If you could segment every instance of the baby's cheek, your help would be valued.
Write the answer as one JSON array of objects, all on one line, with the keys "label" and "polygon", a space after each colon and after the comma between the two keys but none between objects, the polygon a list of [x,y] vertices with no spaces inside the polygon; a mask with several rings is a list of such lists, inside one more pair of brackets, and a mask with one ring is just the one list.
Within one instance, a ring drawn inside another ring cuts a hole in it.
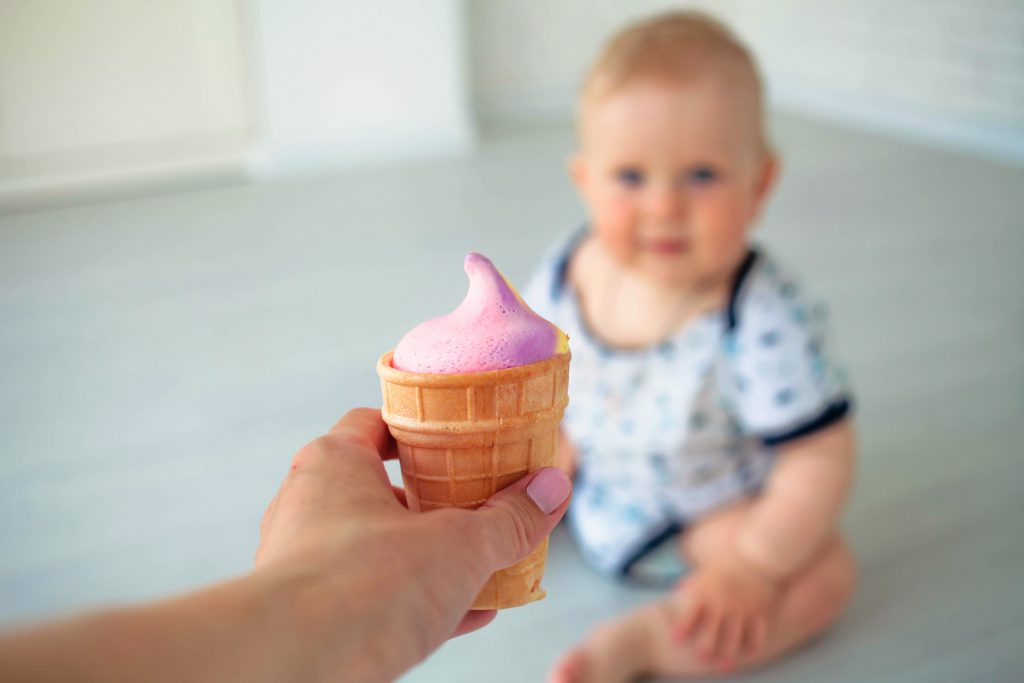
[{"label": "baby's cheek", "polygon": [[714,231],[710,241],[712,255],[719,259],[733,255],[737,252],[743,250],[746,244],[746,233],[741,223],[737,222],[728,222],[718,226],[718,230]]},{"label": "baby's cheek", "polygon": [[635,254],[635,248],[632,240],[626,238],[626,236],[621,234],[616,234],[614,237],[603,240],[606,248],[620,263],[627,264],[633,261]]},{"label": "baby's cheek", "polygon": [[705,246],[705,252],[714,260],[728,259],[746,247],[746,225],[742,208],[735,203],[724,202],[718,205],[709,206],[704,220],[700,222],[703,234],[702,239]]},{"label": "baby's cheek", "polygon": [[617,258],[621,261],[628,262],[633,258],[635,250],[636,229],[634,217],[630,209],[618,203],[608,202],[595,217],[595,230],[604,247]]}]

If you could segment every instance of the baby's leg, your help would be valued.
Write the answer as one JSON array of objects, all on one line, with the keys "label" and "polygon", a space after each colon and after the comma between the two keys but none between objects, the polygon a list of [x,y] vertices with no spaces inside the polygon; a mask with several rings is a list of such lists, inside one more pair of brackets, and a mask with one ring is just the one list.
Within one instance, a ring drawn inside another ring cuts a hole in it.
[{"label": "baby's leg", "polygon": [[[784,583],[779,601],[768,615],[767,636],[762,649],[756,656],[737,662],[737,669],[752,668],[782,656],[822,632],[840,616],[853,592],[856,581],[856,570],[852,555],[842,537],[837,534],[819,550],[806,565]],[[682,553],[692,565],[700,566],[713,560],[717,555],[734,547],[737,535],[752,504],[749,499],[697,523],[682,539]],[[691,673],[689,668],[694,658],[691,647],[685,646],[686,662],[670,649],[663,655],[662,662],[667,665],[664,674],[674,674],[672,663],[683,668],[679,673]],[[684,590],[673,595],[674,608],[679,609],[687,598]],[[700,671],[708,672],[712,667],[703,665]]]},{"label": "baby's leg", "polygon": [[[596,629],[584,644],[566,654],[555,667],[550,680],[559,683],[623,683],[645,673],[667,676],[700,676],[720,671],[697,656],[690,645],[677,643],[671,635],[686,597],[685,592],[675,592]],[[737,662],[737,670],[752,668],[779,657],[812,638],[836,620],[851,596],[855,580],[855,570],[850,553],[842,539],[837,536],[800,572],[789,580],[777,605],[768,618],[767,638],[758,656]],[[702,521],[684,536],[683,543],[687,557],[697,566],[724,543],[731,543],[749,504],[743,503]]]}]

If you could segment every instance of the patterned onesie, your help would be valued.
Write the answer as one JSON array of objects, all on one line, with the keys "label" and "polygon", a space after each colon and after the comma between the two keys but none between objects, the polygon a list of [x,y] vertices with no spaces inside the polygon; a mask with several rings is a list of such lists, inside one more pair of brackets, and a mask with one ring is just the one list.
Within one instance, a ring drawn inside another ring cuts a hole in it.
[{"label": "patterned onesie", "polygon": [[587,233],[580,231],[557,243],[543,259],[523,296],[536,312],[560,326],[569,336],[572,355],[568,406],[562,426],[577,450],[579,466],[568,521],[587,561],[602,573],[643,579],[674,580],[683,569],[677,562],[668,569],[644,569],[689,523],[726,504],[756,492],[766,481],[777,446],[838,422],[850,412],[851,401],[843,374],[827,355],[825,308],[810,301],[796,281],[760,249],[752,249],[736,273],[727,309],[703,314],[660,344],[637,350],[616,350],[605,345],[587,328],[576,294],[566,277],[571,256]]}]

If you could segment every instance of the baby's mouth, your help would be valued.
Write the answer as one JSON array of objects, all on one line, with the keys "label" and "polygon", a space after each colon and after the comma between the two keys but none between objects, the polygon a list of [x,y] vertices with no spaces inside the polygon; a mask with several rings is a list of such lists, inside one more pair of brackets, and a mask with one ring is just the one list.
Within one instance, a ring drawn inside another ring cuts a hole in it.
[{"label": "baby's mouth", "polygon": [[654,254],[668,256],[680,255],[689,251],[690,247],[690,243],[688,239],[680,237],[665,238],[653,238],[647,239],[642,242],[642,247],[644,250]]}]

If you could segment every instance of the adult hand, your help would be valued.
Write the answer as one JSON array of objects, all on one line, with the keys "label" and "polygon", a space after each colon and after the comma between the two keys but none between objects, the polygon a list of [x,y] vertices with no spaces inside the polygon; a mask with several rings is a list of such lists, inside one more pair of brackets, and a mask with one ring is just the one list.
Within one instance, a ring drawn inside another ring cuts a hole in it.
[{"label": "adult hand", "polygon": [[498,493],[478,510],[447,509],[421,514],[408,511],[402,490],[391,487],[382,461],[396,456],[395,446],[377,410],[359,409],[349,412],[326,434],[300,449],[283,484],[265,512],[256,559],[257,571],[279,572],[299,577],[301,608],[325,639],[323,676],[325,680],[343,673],[346,680],[389,680],[426,657],[450,637],[474,630],[494,619],[495,611],[469,612],[473,600],[493,572],[521,560],[547,536],[566,511],[571,485],[567,477],[554,467],[539,471]]},{"label": "adult hand", "polygon": [[466,612],[492,572],[517,562],[542,541],[565,512],[570,488],[567,478],[553,467],[536,473],[498,493],[478,511],[442,510],[417,515],[404,508],[402,491],[391,488],[381,461],[395,451],[378,411],[363,409],[350,412],[327,434],[299,450],[286,479],[264,515],[255,569],[248,574],[176,597],[138,605],[105,609],[0,635],[0,680],[37,681],[70,680],[224,681],[345,681],[368,683],[392,680],[428,655],[449,637],[478,628],[493,618],[494,612]]}]

